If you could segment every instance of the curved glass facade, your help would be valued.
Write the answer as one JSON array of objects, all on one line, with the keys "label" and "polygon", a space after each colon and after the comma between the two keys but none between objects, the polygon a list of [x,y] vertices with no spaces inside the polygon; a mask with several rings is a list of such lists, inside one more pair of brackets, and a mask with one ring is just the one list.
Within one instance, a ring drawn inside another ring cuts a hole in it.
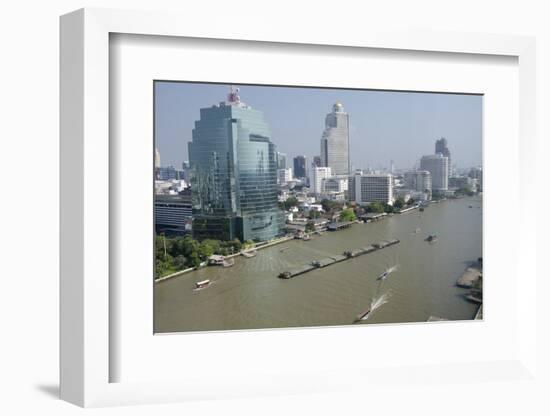
[{"label": "curved glass facade", "polygon": [[200,110],[200,120],[196,121],[192,134],[192,140],[189,144],[189,153],[191,169],[191,183],[193,198],[193,232],[195,237],[201,239],[206,238],[266,241],[282,234],[284,223],[284,213],[278,208],[277,197],[277,162],[275,145],[270,141],[271,132],[261,112],[239,103],[233,104],[223,104]]}]

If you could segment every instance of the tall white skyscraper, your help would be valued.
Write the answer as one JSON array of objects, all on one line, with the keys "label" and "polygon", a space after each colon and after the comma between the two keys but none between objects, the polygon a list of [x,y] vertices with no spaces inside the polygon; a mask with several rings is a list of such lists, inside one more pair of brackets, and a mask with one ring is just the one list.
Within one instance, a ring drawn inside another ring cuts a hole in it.
[{"label": "tall white skyscraper", "polygon": [[321,165],[324,167],[330,167],[333,175],[349,175],[350,171],[349,152],[349,116],[344,110],[343,106],[339,101],[333,105],[332,113],[327,114],[325,121],[325,128],[321,140]]},{"label": "tall white skyscraper", "polygon": [[330,167],[318,167],[312,166],[310,176],[310,188],[313,193],[317,195],[321,194],[324,190],[323,188],[324,180],[330,177],[332,172]]},{"label": "tall white skyscraper", "polygon": [[420,164],[420,169],[430,172],[432,181],[432,191],[448,191],[449,163],[449,158],[439,153],[435,155],[427,155],[422,157]]}]

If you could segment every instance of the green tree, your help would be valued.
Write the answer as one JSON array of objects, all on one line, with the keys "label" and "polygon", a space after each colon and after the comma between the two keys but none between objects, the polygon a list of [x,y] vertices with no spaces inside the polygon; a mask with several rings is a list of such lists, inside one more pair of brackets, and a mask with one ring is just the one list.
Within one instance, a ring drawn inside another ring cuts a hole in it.
[{"label": "green tree", "polygon": [[401,196],[399,197],[398,197],[394,203],[394,207],[399,210],[400,209],[405,205],[405,201],[403,197]]},{"label": "green tree", "polygon": [[371,202],[367,207],[367,212],[378,213],[383,213],[384,211],[384,205],[378,202]]},{"label": "green tree", "polygon": [[356,220],[356,216],[354,211],[350,208],[343,209],[340,215],[340,220],[343,221],[354,221]]},{"label": "green tree", "polygon": [[284,209],[287,210],[291,209],[293,207],[298,206],[298,202],[299,203],[296,197],[292,196],[288,198],[287,198],[285,202],[284,203]]},{"label": "green tree", "polygon": [[315,226],[313,221],[309,221],[306,223],[305,230],[307,232],[313,232],[315,230]]}]

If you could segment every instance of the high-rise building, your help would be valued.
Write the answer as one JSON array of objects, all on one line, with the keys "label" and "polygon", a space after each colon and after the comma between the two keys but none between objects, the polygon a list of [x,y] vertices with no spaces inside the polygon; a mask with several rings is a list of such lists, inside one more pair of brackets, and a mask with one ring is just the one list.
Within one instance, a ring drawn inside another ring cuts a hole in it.
[{"label": "high-rise building", "polygon": [[314,156],[312,162],[312,166],[317,167],[321,167],[321,156]]},{"label": "high-rise building", "polygon": [[277,153],[277,169],[286,169],[286,154],[278,152]]},{"label": "high-rise building", "polygon": [[160,170],[161,164],[160,153],[158,149],[158,148],[155,147],[155,156],[154,165],[155,179],[160,179]]},{"label": "high-rise building", "polygon": [[226,101],[214,106],[200,110],[200,120],[196,121],[192,134],[192,140],[189,144],[189,155],[191,170],[191,184],[193,200],[193,234],[197,239],[210,238],[227,240],[238,238],[242,241],[249,240],[261,241],[268,240],[282,234],[284,225],[284,213],[278,208],[277,191],[277,158],[275,146],[270,140],[271,134],[262,112],[254,109],[240,101],[237,90],[231,90]]},{"label": "high-rise building", "polygon": [[448,176],[451,176],[451,155],[446,138],[442,137],[438,140],[436,140],[435,145],[435,153],[438,154],[438,153],[448,158],[448,163],[449,169]]},{"label": "high-rise building", "polygon": [[324,179],[329,178],[332,172],[330,167],[316,167],[312,166],[310,177],[310,188],[313,193],[318,195],[324,192],[323,185]]},{"label": "high-rise building", "polygon": [[326,115],[325,122],[325,128],[321,140],[321,166],[326,167],[330,167],[334,175],[350,175],[349,148],[349,116],[344,110],[343,106],[339,101],[333,105],[332,112]]},{"label": "high-rise building", "polygon": [[484,191],[483,190],[483,171],[481,167],[475,167],[470,170],[470,171],[468,176],[471,178],[476,180],[477,184],[477,190],[480,192]]},{"label": "high-rise building", "polygon": [[349,182],[348,186],[349,190],[349,199],[359,204],[368,204],[374,202],[376,202],[393,205],[393,176],[390,174],[367,174],[360,172],[356,172],[349,177]]},{"label": "high-rise building", "polygon": [[279,169],[277,170],[278,182],[279,185],[284,185],[291,181],[292,179],[292,171],[291,167],[286,169]]},{"label": "high-rise building", "polygon": [[420,163],[420,169],[422,170],[429,171],[431,175],[432,185],[432,191],[448,191],[449,163],[449,159],[440,153],[434,155],[427,155],[422,157]]},{"label": "high-rise building", "polygon": [[431,192],[432,188],[432,181],[430,172],[426,170],[420,170],[416,171],[405,172],[404,177],[405,187],[408,189],[420,192]]},{"label": "high-rise building", "polygon": [[293,159],[294,175],[297,178],[305,178],[307,175],[307,160],[306,156],[297,156]]}]

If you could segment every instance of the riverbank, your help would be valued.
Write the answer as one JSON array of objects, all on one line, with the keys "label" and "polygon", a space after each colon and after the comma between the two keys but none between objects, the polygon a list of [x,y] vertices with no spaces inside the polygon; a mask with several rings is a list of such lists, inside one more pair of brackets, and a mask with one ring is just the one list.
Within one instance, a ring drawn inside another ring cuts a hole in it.
[{"label": "riverbank", "polygon": [[[270,247],[288,241],[293,240],[293,237],[286,236],[271,241],[266,243],[265,242],[256,244],[252,247],[231,255],[224,256],[225,260],[243,255],[242,252],[247,253],[252,252]],[[208,267],[208,262],[202,262],[200,266],[195,268],[189,268],[179,271],[173,273],[165,276],[160,277],[154,280],[155,283],[157,283],[180,276],[203,268]],[[220,267],[218,266],[211,266],[214,267]]]}]

